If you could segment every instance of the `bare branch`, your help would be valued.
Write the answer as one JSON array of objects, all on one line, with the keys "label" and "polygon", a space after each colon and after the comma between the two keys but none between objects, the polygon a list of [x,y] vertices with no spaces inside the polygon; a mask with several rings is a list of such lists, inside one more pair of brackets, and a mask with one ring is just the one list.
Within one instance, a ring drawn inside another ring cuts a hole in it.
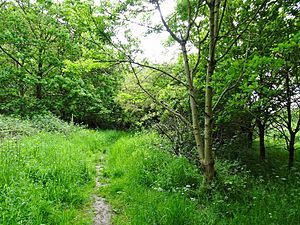
[{"label": "bare branch", "polygon": [[32,72],[30,71],[26,68],[25,68],[23,64],[19,62],[16,58],[7,51],[0,45],[0,49],[8,56],[20,66],[25,69],[25,71],[32,75]]},{"label": "bare branch", "polygon": [[131,59],[128,60],[93,60],[96,62],[100,62],[107,63],[105,62],[112,63],[128,63],[138,65],[138,66],[147,68],[160,72],[165,75],[171,78],[176,81],[180,84],[186,87],[188,86],[183,82],[169,73],[157,67],[141,63],[135,61]]},{"label": "bare branch", "polygon": [[164,131],[162,127],[158,124],[153,125],[164,135],[168,138],[171,143],[175,140],[168,134],[168,133]]},{"label": "bare branch", "polygon": [[242,73],[239,78],[233,85],[229,86],[226,87],[221,94],[216,102],[213,107],[213,111],[215,111],[216,108],[220,102],[227,92],[228,92],[233,89],[238,85],[241,80],[243,73]]},{"label": "bare branch", "polygon": [[[198,70],[198,67],[200,63],[201,56],[200,51],[201,53],[201,46],[205,41],[207,38],[209,34],[209,32],[207,32],[205,36],[202,40],[199,40],[198,45],[197,59],[196,64],[195,64],[193,69],[192,70],[192,75],[195,75]],[[200,38],[200,35],[199,36]]]},{"label": "bare branch", "polygon": [[287,119],[279,114],[275,115],[276,118],[277,116],[280,120],[280,123],[287,129],[288,129],[288,125],[286,124],[288,124],[288,120],[285,120]]},{"label": "bare branch", "polygon": [[185,38],[182,38],[185,42],[189,39],[190,35],[190,33],[193,23],[191,12],[191,4],[190,0],[187,0],[188,4],[188,25],[186,33]]},{"label": "bare branch", "polygon": [[162,22],[166,29],[173,39],[179,43],[182,43],[183,41],[183,40],[176,36],[176,34],[172,31],[167,23],[164,18],[162,14],[162,12],[160,6],[158,2],[158,0],[155,0],[156,5],[160,15],[160,17],[162,21]]},{"label": "bare branch", "polygon": [[227,0],[225,0],[224,3],[221,17],[219,23],[217,31],[216,37],[218,40],[220,30],[222,25],[223,19],[224,17],[227,4]]},{"label": "bare branch", "polygon": [[[217,107],[221,100],[225,95],[226,93],[236,87],[239,83],[240,82],[244,72],[245,71],[246,63],[244,63],[241,73],[238,80],[233,85],[229,86],[222,92],[217,101],[213,107],[213,111],[215,111],[216,107]],[[248,48],[249,42],[248,42],[245,58],[246,60],[249,56],[248,55]]]},{"label": "bare branch", "polygon": [[288,135],[286,134],[285,129],[285,128],[282,123],[274,118],[273,123],[273,127],[279,131],[284,138],[287,146],[288,146],[288,144],[289,140],[290,140]]},{"label": "bare branch", "polygon": [[246,26],[236,37],[229,46],[224,53],[224,54],[217,59],[216,58],[216,62],[217,62],[223,59],[230,51],[234,45],[241,37],[247,30],[251,23],[255,20],[257,15],[261,9],[265,6],[268,1],[269,0],[265,0],[261,5],[255,12],[254,14],[248,22]]},{"label": "bare branch", "polygon": [[188,25],[186,33],[185,38],[182,39],[186,42],[189,40],[191,31],[192,28],[195,23],[195,22],[198,17],[200,9],[201,6],[200,6],[203,1],[198,1],[198,6],[197,4],[196,11],[194,17],[195,18],[192,18],[191,11],[191,4],[189,0],[188,3]]},{"label": "bare branch", "polygon": [[130,62],[130,66],[133,73],[137,81],[138,86],[156,103],[160,105],[171,113],[179,118],[186,124],[191,127],[192,127],[191,123],[189,122],[187,118],[186,118],[181,114],[177,112],[169,106],[162,101],[160,101],[155,97],[147,90],[144,88],[140,82],[139,78],[136,72],[134,67],[133,67],[131,63]]}]

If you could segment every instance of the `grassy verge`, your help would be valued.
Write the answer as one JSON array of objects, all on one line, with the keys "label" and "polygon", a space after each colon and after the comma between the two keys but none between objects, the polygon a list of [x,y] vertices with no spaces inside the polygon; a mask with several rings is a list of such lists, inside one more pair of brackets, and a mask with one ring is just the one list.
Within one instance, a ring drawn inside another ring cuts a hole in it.
[{"label": "grassy verge", "polygon": [[[161,141],[155,134],[142,134],[122,137],[108,150],[105,173],[110,180],[110,186],[102,188],[101,192],[109,199],[115,210],[114,224],[134,224],[138,225],[155,224],[165,225],[174,224],[274,224],[300,224],[300,178],[298,169],[289,172],[283,168],[273,169],[267,165],[256,161],[256,166],[243,165],[239,162],[217,160],[218,175],[212,189],[205,189],[201,187],[202,179],[197,168],[182,157],[175,157],[162,150]],[[249,169],[260,171],[258,175]],[[273,171],[273,176],[269,177],[269,170]]]},{"label": "grassy verge", "polygon": [[[0,224],[6,225],[17,224],[92,224],[92,195],[94,191],[95,173],[95,165],[99,162],[101,154],[106,152],[105,169],[103,176],[104,182],[109,182],[109,186],[100,188],[99,192],[109,200],[115,212],[114,221],[115,225],[130,224],[142,225],[153,224],[165,225],[198,224],[300,224],[300,177],[299,164],[289,172],[286,166],[286,152],[273,145],[268,146],[268,161],[262,162],[258,161],[257,149],[254,151],[238,149],[244,151],[243,158],[238,162],[230,160],[217,160],[217,178],[210,189],[201,187],[202,177],[198,169],[183,157],[177,157],[169,154],[161,139],[153,133],[142,133],[134,135],[113,131],[89,131],[61,122],[55,118],[47,117],[36,118],[32,121],[26,121],[0,116]],[[241,147],[235,145],[235,150]]]},{"label": "grassy verge", "polygon": [[91,207],[92,201],[91,196],[94,189],[95,175],[95,165],[99,159],[101,152],[105,149],[106,145],[114,139],[119,133],[114,131],[100,132],[85,130],[62,122],[54,118],[49,117],[43,118],[41,117],[32,121],[26,121],[8,117],[1,116],[0,121],[2,134],[0,142],[0,224],[6,225],[17,224],[92,224],[92,215]]}]

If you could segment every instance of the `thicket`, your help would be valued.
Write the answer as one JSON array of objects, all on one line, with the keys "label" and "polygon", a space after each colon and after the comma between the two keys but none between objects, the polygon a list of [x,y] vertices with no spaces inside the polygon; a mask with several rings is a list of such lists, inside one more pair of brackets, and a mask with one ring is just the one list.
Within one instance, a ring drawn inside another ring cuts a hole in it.
[{"label": "thicket", "polygon": [[[58,3],[50,1],[0,1],[0,8],[1,31],[0,38],[0,113],[32,118],[34,115],[51,113],[64,120],[87,124],[92,127],[99,127],[106,128],[114,126],[124,126],[122,122],[122,110],[114,99],[122,78],[118,67],[114,67],[107,64],[94,62],[92,58],[108,58],[105,54],[114,53],[108,47],[97,29],[105,21],[98,20],[99,24],[91,24],[93,18],[75,19],[78,12],[89,15],[90,7],[88,2],[72,2],[65,1]],[[89,35],[94,42],[86,40]]]}]

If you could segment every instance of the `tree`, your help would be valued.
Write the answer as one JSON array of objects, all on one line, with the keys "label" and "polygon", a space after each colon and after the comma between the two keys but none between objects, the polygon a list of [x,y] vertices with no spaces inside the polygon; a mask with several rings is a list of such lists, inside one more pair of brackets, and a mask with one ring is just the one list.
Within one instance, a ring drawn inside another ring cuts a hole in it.
[{"label": "tree", "polygon": [[[250,7],[248,2],[237,1],[234,6],[228,5],[226,1],[215,0],[207,1],[178,1],[176,11],[171,15],[167,17],[164,16],[160,6],[161,1],[153,0],[151,6],[144,1],[135,3],[131,2],[128,3],[127,12],[137,17],[138,13],[145,11],[150,11],[157,10],[161,20],[160,27],[154,24],[146,25],[154,32],[159,32],[163,30],[168,32],[173,42],[180,46],[185,80],[169,71],[156,65],[151,65],[146,62],[138,62],[131,53],[122,44],[110,41],[117,49],[123,53],[124,58],[111,60],[129,64],[129,67],[135,75],[138,84],[142,90],[150,96],[154,102],[160,105],[185,123],[189,126],[194,136],[194,140],[198,151],[199,159],[204,170],[205,179],[207,183],[211,182],[215,174],[213,150],[213,129],[214,111],[221,100],[232,87],[232,81],[228,82],[219,96],[213,96],[214,91],[213,88],[219,85],[214,79],[215,73],[218,69],[219,63],[224,60],[255,18],[257,14],[262,8],[266,7],[266,1],[258,2]],[[158,100],[156,96],[144,87],[139,78],[137,67],[143,67],[151,69],[171,78],[185,87],[188,95],[191,114],[191,118],[188,118],[166,103]],[[123,20],[128,21],[124,3],[121,3],[111,11],[108,15],[118,15],[113,18],[121,17]],[[205,96],[204,110],[201,109],[198,96]],[[198,50],[196,54],[190,54],[188,49],[191,45]],[[240,18],[237,17],[238,13],[242,10],[244,6],[245,10]],[[122,17],[117,13],[121,7]],[[203,83],[205,87],[203,92]],[[199,119],[204,118],[204,121]]]},{"label": "tree", "polygon": [[272,49],[283,40],[286,32],[288,33],[285,22],[285,16],[280,15],[280,10],[285,6],[282,0],[274,3],[269,7],[261,10],[254,24],[249,29],[248,36],[251,37],[250,46],[253,50],[252,51],[253,56],[249,59],[249,67],[250,69],[248,74],[249,78],[247,78],[253,82],[248,82],[251,86],[249,94],[251,95],[251,99],[249,107],[255,119],[255,122],[259,132],[260,148],[260,158],[264,161],[266,157],[265,140],[265,134],[268,124],[270,124],[273,117],[279,109],[278,105],[275,99],[278,94],[277,88],[282,80],[278,73],[280,65],[272,56]]},{"label": "tree", "polygon": [[288,165],[290,169],[293,166],[295,158],[295,149],[296,135],[300,129],[300,100],[299,98],[300,94],[299,85],[300,87],[299,76],[299,72],[300,36],[299,32],[288,41],[280,44],[274,49],[274,53],[275,57],[281,62],[281,67],[279,72],[283,79],[283,84],[279,87],[281,91],[281,95],[278,96],[278,103],[282,108],[281,112],[277,116],[275,120],[275,125],[284,137],[286,142],[287,149],[289,153]]},{"label": "tree", "polygon": [[[51,1],[27,1],[8,1],[1,6],[0,16],[3,23],[0,24],[0,58],[2,71],[0,75],[1,86],[4,91],[0,95],[2,113],[11,113],[23,116],[31,116],[37,113],[51,112],[66,120],[74,118],[75,122],[83,122],[95,127],[111,127],[114,122],[121,124],[122,112],[114,100],[120,82],[119,67],[112,68],[107,64],[92,63],[91,58],[104,58],[103,52],[112,52],[103,40],[102,36],[105,20],[96,12],[89,17],[90,13],[94,6],[92,2],[84,2],[73,0],[61,2]],[[80,13],[81,17],[75,17],[76,13]]]},{"label": "tree", "polygon": [[38,110],[43,108],[49,87],[48,79],[53,77],[53,75],[61,71],[63,64],[63,60],[67,57],[72,57],[71,43],[70,32],[68,28],[64,23],[59,12],[58,6],[50,1],[33,3],[29,1],[12,1],[3,6],[4,9],[0,15],[4,18],[1,27],[2,32],[0,38],[0,50],[6,57],[10,61],[14,64],[19,74],[16,78],[20,87],[21,96],[33,96],[36,98],[31,100],[37,103],[33,106],[37,109],[29,109],[31,110]]}]

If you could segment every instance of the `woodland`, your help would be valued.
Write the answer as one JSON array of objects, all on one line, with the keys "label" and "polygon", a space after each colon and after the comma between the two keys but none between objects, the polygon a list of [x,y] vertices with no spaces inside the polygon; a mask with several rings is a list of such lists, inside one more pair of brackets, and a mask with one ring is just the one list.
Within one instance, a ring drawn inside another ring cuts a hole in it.
[{"label": "woodland", "polygon": [[[300,145],[300,3],[296,0],[101,0],[0,0],[0,224],[108,224],[95,221],[94,196],[101,196],[111,207],[111,224],[196,224],[300,224],[300,168],[298,152]],[[162,34],[168,35],[161,44],[173,57],[153,60],[143,53],[142,40]],[[105,184],[95,187],[95,179]],[[96,168],[103,167],[98,178]]]}]

